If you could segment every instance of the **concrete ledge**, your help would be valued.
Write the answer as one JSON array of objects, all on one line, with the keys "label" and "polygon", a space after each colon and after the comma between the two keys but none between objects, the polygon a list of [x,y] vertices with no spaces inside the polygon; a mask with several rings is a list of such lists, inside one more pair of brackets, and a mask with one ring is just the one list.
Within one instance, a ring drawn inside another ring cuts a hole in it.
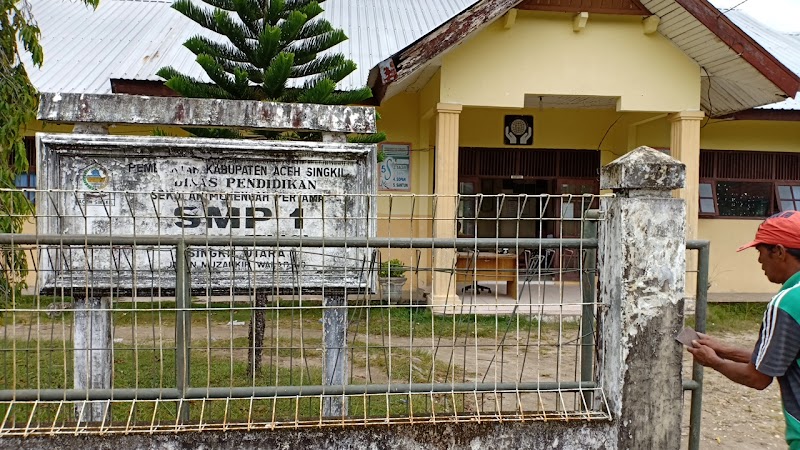
[{"label": "concrete ledge", "polygon": [[130,435],[61,435],[50,437],[6,437],[0,440],[0,450],[15,450],[23,448],[30,450],[50,450],[54,448],[64,448],[88,450],[104,450],[118,448],[129,450],[180,449],[248,450],[282,448],[365,449],[431,449],[468,450],[479,448],[506,450],[517,449],[600,449],[615,448],[616,432],[610,422],[603,420],[586,420],[572,419],[568,421],[550,419],[546,422],[502,423],[487,421],[480,423],[469,422],[432,424],[423,422],[401,425],[342,426],[258,431],[196,432]]},{"label": "concrete ledge", "polygon": [[160,125],[195,127],[210,127],[332,132],[337,133],[374,133],[376,129],[376,115],[373,107],[248,101],[170,97],[157,97],[110,94],[41,93],[38,120],[63,123],[82,123]]}]

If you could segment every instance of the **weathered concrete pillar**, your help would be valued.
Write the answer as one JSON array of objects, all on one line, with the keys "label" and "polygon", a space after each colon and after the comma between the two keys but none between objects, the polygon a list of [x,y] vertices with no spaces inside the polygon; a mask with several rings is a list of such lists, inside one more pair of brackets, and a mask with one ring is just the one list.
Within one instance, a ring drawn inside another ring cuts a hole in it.
[{"label": "weathered concrete pillar", "polygon": [[602,168],[601,189],[613,189],[616,197],[603,199],[601,206],[607,217],[600,224],[599,262],[601,339],[600,384],[604,388],[610,408],[618,427],[618,449],[680,449],[682,398],[681,367],[682,348],[674,339],[682,327],[685,280],[685,238],[686,208],[683,200],[672,196],[672,190],[681,188],[685,181],[685,165],[649,147],[640,147]]},{"label": "weathered concrete pillar", "polygon": [[[112,377],[112,336],[111,303],[109,298],[93,297],[76,298],[75,305],[73,341],[74,351],[74,388],[79,389],[110,389]],[[111,419],[110,402],[93,401],[76,403],[75,409],[78,422],[103,422]],[[109,134],[109,125],[105,123],[78,123],[73,128],[74,134],[92,134],[105,135]]]},{"label": "weathered concrete pillar", "polygon": [[[111,349],[112,343],[110,302],[108,298],[94,297],[76,298],[74,309],[74,388],[83,390],[94,389],[111,389],[112,367]],[[75,409],[78,422],[103,422],[111,419],[109,402],[103,401],[76,402]]]},{"label": "weathered concrete pillar", "polygon": [[[459,117],[463,106],[455,104],[438,103],[436,108],[437,112],[436,123],[435,174],[435,194],[433,234],[435,238],[456,238],[456,217],[458,186]],[[433,267],[431,305],[434,312],[441,313],[454,312],[450,307],[460,305],[460,300],[455,291],[455,280],[449,272],[454,267],[455,249],[436,249],[433,253]]]},{"label": "weathered concrete pillar", "polygon": [[[323,385],[332,386],[341,386],[348,383],[348,355],[346,339],[347,319],[346,297],[345,293],[325,293],[323,303],[323,343],[324,349],[323,372]],[[348,415],[348,405],[346,396],[323,397],[322,410],[323,417],[340,418]]]}]

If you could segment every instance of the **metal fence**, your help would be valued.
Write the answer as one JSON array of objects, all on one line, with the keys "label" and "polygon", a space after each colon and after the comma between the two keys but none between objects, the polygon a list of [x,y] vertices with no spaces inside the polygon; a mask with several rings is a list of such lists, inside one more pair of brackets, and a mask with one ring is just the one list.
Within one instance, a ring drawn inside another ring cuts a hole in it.
[{"label": "metal fence", "polygon": [[[36,212],[21,234],[0,234],[6,278],[13,277],[7,262],[25,257],[30,271],[24,294],[4,296],[0,316],[0,435],[15,435],[256,429],[344,424],[474,421],[606,420],[611,418],[602,389],[596,385],[594,277],[597,216],[585,212],[597,206],[597,195],[485,195],[446,197],[403,195],[353,198],[323,195],[313,199],[294,198],[298,213],[280,215],[278,206],[266,214],[252,194],[216,194],[223,207],[211,209],[203,192],[164,195],[150,192],[116,192],[88,198],[86,192],[38,191]],[[383,263],[399,258],[407,283],[400,297],[381,287],[379,278],[392,270]],[[367,202],[376,215],[327,217],[327,203]],[[438,221],[452,225],[452,237],[430,237]],[[446,298],[447,315],[427,307],[437,296]],[[303,201],[319,203],[316,216],[304,213]],[[434,274],[447,274],[447,285],[430,285]],[[272,219],[275,232],[262,234],[258,226]],[[436,211],[445,206],[458,214],[444,219]],[[153,214],[127,214],[149,204]],[[447,250],[448,260],[433,258],[436,250]],[[352,224],[366,233],[357,236],[346,232]],[[234,210],[233,200],[253,203]]]},{"label": "metal fence", "polygon": [[[710,241],[695,240],[687,242],[686,250],[697,251],[696,272],[695,308],[694,315],[694,327],[698,332],[705,333],[707,324],[710,251]],[[702,420],[702,403],[704,367],[693,361],[692,365],[691,380],[683,380],[684,390],[691,391],[690,408],[688,446],[688,450],[700,450],[700,432]]]}]

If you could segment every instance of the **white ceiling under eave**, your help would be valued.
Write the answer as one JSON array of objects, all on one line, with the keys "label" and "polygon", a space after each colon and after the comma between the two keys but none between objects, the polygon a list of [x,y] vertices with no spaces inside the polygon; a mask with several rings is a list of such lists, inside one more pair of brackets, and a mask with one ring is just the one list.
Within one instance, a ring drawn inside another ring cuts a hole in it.
[{"label": "white ceiling under eave", "polygon": [[701,66],[701,107],[710,116],[720,116],[782,101],[787,97],[785,93],[752,65],[740,54],[735,51],[689,12],[674,0],[641,0],[642,5],[661,19],[657,30]]}]

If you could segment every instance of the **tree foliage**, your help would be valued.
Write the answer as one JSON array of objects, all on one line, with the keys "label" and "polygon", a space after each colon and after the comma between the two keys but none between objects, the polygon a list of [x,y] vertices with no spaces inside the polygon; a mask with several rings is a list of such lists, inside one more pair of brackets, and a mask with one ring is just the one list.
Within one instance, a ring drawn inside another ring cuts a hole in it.
[{"label": "tree foliage", "polygon": [[[185,42],[184,46],[196,55],[196,60],[212,82],[208,83],[182,73],[171,67],[164,67],[157,74],[166,80],[165,85],[185,97],[308,103],[336,105],[357,104],[370,98],[373,92],[367,87],[346,91],[337,90],[336,85],[356,69],[356,64],[339,53],[330,50],[347,39],[345,33],[321,17],[323,0],[203,0],[205,5],[188,0],[177,0],[172,7],[203,27],[220,35],[218,40],[196,35]],[[266,294],[257,291],[254,313],[250,323],[248,362],[249,373],[259,373],[261,366],[265,320]],[[295,138],[319,140],[319,133],[293,133],[259,132],[270,138]],[[187,130],[196,135],[208,137],[240,137],[234,130]],[[350,142],[375,143],[385,140],[384,132],[368,135],[354,134],[347,137]]]},{"label": "tree foliage", "polygon": [[[157,74],[167,80],[166,85],[183,96],[190,97],[345,105],[361,103],[373,95],[368,87],[345,91],[337,90],[336,85],[356,69],[356,64],[341,54],[328,51],[348,38],[343,31],[335,28],[320,16],[323,11],[319,1],[309,0],[203,0],[206,5],[198,4],[190,0],[177,0],[172,7],[205,28],[221,35],[218,41],[202,36],[194,36],[185,42],[184,46],[195,54],[197,62],[213,82],[207,83],[182,73],[169,66],[161,69]],[[385,139],[383,132],[373,135],[352,135],[350,141],[369,143],[379,142]],[[209,132],[216,136],[224,135],[225,131],[215,130]],[[195,134],[209,135],[201,130],[192,130]]]},{"label": "tree foliage", "polygon": [[[38,93],[31,83],[22,61],[22,52],[28,53],[34,65],[41,66],[44,57],[42,48],[39,42],[40,30],[32,15],[30,6],[26,0],[0,0],[0,233],[20,233],[26,219],[33,211],[33,207],[22,192],[14,189],[17,174],[27,172],[29,164],[23,141],[26,125],[35,118],[38,102]],[[24,278],[27,273],[27,262],[23,252],[3,246],[0,250],[0,305],[14,298],[25,287]],[[84,0],[88,4],[96,7],[98,0]]]}]

